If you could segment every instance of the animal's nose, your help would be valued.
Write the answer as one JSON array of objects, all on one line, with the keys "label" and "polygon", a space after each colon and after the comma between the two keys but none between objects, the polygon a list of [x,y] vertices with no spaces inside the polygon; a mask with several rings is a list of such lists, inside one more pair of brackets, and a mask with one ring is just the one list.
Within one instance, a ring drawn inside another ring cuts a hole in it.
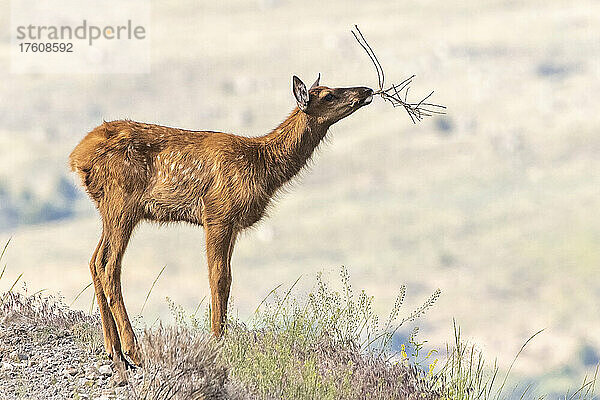
[{"label": "animal's nose", "polygon": [[354,88],[353,87],[353,91],[352,98],[353,96],[352,107],[357,105],[362,106],[369,104],[372,100],[374,91],[370,88],[366,87],[358,87]]},{"label": "animal's nose", "polygon": [[361,105],[365,105],[370,104],[373,98],[373,95],[374,91],[370,88],[365,87],[363,88],[362,88],[360,96],[361,96]]}]

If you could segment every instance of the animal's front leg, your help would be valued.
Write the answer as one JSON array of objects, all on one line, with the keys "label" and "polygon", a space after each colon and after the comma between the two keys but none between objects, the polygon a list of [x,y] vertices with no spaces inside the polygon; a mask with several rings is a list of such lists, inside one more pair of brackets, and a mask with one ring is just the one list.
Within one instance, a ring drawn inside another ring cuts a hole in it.
[{"label": "animal's front leg", "polygon": [[213,224],[205,223],[206,239],[207,258],[209,273],[209,280],[211,291],[211,301],[212,319],[211,323],[213,336],[220,337],[223,333],[223,327],[226,321],[227,313],[227,304],[232,280],[229,259],[234,233],[231,225],[223,224]]}]

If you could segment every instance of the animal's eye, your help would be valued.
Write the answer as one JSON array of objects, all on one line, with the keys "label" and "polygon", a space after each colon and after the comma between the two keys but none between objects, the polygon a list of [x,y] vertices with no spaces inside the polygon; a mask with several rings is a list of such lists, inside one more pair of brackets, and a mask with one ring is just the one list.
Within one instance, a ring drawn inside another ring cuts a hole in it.
[{"label": "animal's eye", "polygon": [[335,98],[334,97],[330,92],[329,94],[327,94],[324,98],[325,101],[331,101]]}]

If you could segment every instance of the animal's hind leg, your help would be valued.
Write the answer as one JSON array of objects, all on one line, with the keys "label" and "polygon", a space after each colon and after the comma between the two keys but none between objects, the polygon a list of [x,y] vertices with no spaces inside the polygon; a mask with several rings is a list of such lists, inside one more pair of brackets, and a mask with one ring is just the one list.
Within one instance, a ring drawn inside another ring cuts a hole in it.
[{"label": "animal's hind leg", "polygon": [[140,365],[141,359],[137,347],[137,341],[130,322],[125,306],[121,289],[121,262],[132,232],[136,222],[131,219],[123,218],[106,221],[106,237],[110,251],[102,282],[105,294],[107,298],[109,307],[117,326],[123,353],[135,364]]},{"label": "animal's hind leg", "polygon": [[105,237],[103,230],[100,240],[96,249],[92,256],[90,263],[90,269],[94,286],[97,301],[101,317],[103,332],[105,351],[112,357],[122,357],[121,348],[117,328],[111,312],[107,303],[100,277],[97,272],[98,266],[101,266],[101,260],[104,256],[105,252],[105,245],[104,241]]}]

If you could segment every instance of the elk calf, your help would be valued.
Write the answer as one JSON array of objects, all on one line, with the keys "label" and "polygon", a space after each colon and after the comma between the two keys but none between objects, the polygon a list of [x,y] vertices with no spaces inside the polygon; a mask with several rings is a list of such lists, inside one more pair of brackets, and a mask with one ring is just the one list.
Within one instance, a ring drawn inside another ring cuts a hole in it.
[{"label": "elk calf", "polygon": [[274,193],[293,177],[304,167],[330,126],[371,102],[374,91],[367,87],[331,88],[319,85],[319,78],[308,91],[300,79],[293,76],[293,92],[298,106],[281,124],[265,136],[252,138],[211,131],[192,131],[125,120],[106,122],[91,131],[76,147],[70,155],[70,167],[79,174],[86,189],[98,209],[102,219],[102,235],[89,263],[102,321],[105,347],[110,356],[139,364],[140,360],[133,331],[124,304],[120,280],[122,259],[134,227],[143,219],[163,223],[182,221],[203,226],[206,234],[206,250],[212,301],[212,331],[215,336],[222,336],[232,278],[230,262],[237,234],[260,220]]}]

